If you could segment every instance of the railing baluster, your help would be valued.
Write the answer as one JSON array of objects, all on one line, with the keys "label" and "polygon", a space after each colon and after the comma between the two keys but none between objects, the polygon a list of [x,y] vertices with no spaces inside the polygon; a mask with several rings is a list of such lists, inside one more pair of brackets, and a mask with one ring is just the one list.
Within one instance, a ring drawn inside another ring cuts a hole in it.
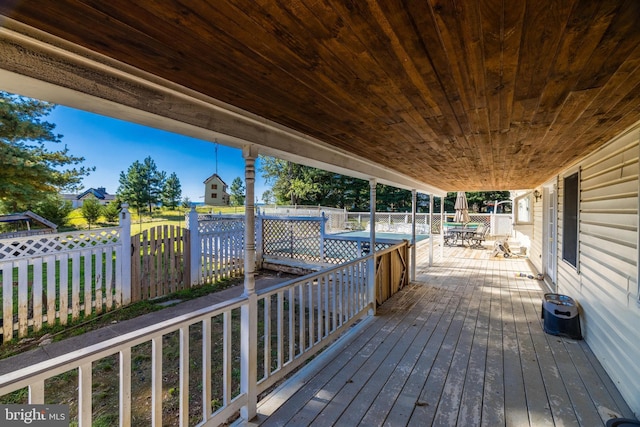
[{"label": "railing baluster", "polygon": [[180,328],[179,336],[180,342],[180,352],[179,393],[179,398],[180,402],[179,407],[179,423],[180,427],[186,427],[189,423],[189,365],[190,361],[189,352],[189,325]]},{"label": "railing baluster", "polygon": [[231,311],[225,311],[223,315],[223,403],[225,407],[231,403],[232,384],[232,347],[231,343],[232,337],[232,315]]},{"label": "railing baluster", "polygon": [[308,303],[309,323],[308,332],[309,348],[313,347],[315,340],[315,330],[316,328],[314,312],[313,281],[307,281],[308,299]]},{"label": "railing baluster", "polygon": [[331,288],[331,294],[332,302],[331,300],[332,308],[332,332],[336,330],[338,326],[337,319],[337,300],[338,296],[337,291],[337,282],[336,284],[337,272],[332,273]]},{"label": "railing baluster", "polygon": [[119,354],[120,358],[119,369],[119,381],[120,385],[119,400],[119,409],[120,427],[130,427],[131,423],[131,348],[128,347],[121,350]]},{"label": "railing baluster", "polygon": [[163,336],[157,336],[152,339],[152,403],[151,401],[152,409],[152,426],[162,426],[162,344]]},{"label": "railing baluster", "polygon": [[324,296],[325,294],[324,303],[324,312],[325,328],[325,332],[324,337],[328,336],[331,332],[330,325],[330,321],[331,317],[329,309],[330,289],[330,274],[324,275]]},{"label": "railing baluster", "polygon": [[44,404],[44,380],[38,381],[29,386],[29,404]]},{"label": "railing baluster", "polygon": [[270,374],[271,356],[271,311],[270,296],[266,296],[268,297],[263,298],[264,306],[264,325],[263,329],[264,339],[264,378],[268,378]]},{"label": "railing baluster", "polygon": [[212,391],[211,382],[212,378],[211,359],[212,355],[211,346],[212,345],[211,338],[211,322],[213,321],[208,317],[202,320],[202,410],[203,421],[206,422],[211,416],[212,410],[211,406],[212,396]]},{"label": "railing baluster", "polygon": [[288,298],[289,314],[288,319],[289,335],[288,333],[289,341],[289,356],[288,361],[290,362],[294,360],[295,354],[295,305],[295,287],[291,287],[288,291]]},{"label": "railing baluster", "polygon": [[319,276],[317,280],[317,295],[316,310],[317,316],[316,314],[317,322],[317,338],[316,342],[318,342],[322,339],[323,335],[323,326],[322,311],[323,303],[322,294],[323,276]]},{"label": "railing baluster", "polygon": [[284,292],[280,290],[277,294],[277,370],[281,369],[283,365],[284,341]]},{"label": "railing baluster", "polygon": [[81,364],[78,369],[79,379],[79,389],[78,412],[79,427],[90,427],[92,424],[92,362]]},{"label": "railing baluster", "polygon": [[299,352],[296,354],[303,354],[306,349],[306,336],[305,332],[306,326],[306,317],[305,310],[306,312],[305,299],[305,294],[306,282],[303,282],[298,285],[299,289],[299,298],[300,300],[298,305],[299,307]]}]

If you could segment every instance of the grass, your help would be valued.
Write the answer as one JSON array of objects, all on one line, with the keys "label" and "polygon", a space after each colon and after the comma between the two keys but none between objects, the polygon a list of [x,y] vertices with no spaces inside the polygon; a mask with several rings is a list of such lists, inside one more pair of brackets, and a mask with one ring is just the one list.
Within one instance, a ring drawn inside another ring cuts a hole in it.
[{"label": "grass", "polygon": [[[159,225],[173,225],[185,227],[185,216],[188,212],[188,209],[180,208],[174,210],[165,208],[156,208],[150,216],[148,212],[142,212],[139,217],[134,209],[130,209],[131,217],[131,234],[133,235],[152,228]],[[60,228],[64,231],[83,230],[89,229],[86,221],[82,216],[80,207],[72,211],[69,217],[68,225]],[[245,210],[243,205],[239,207],[227,206],[210,207],[201,206],[196,208],[197,212],[203,214],[207,213],[222,214],[244,214]],[[107,223],[102,216],[97,223],[91,226],[92,229],[117,226],[117,223]]]},{"label": "grass", "polygon": [[85,316],[81,313],[80,318],[65,325],[57,323],[51,326],[45,324],[40,331],[30,332],[29,339],[15,339],[0,345],[0,359],[18,354],[36,347],[45,336],[50,337],[55,341],[79,335],[108,325],[137,317],[164,308],[161,303],[177,299],[183,301],[198,298],[242,283],[243,277],[229,279],[224,279],[213,284],[204,285],[178,291],[169,295],[152,300],[143,300],[97,315]]}]

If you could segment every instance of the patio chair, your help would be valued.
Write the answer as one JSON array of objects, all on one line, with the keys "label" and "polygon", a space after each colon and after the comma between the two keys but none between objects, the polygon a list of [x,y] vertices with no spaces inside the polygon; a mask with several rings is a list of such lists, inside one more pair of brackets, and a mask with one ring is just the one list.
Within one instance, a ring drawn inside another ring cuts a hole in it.
[{"label": "patio chair", "polygon": [[447,231],[445,231],[444,236],[444,245],[447,246],[451,246],[455,244],[456,242],[457,237],[455,233]]},{"label": "patio chair", "polygon": [[488,235],[489,228],[482,224],[477,227],[475,232],[470,238],[471,246],[469,247],[476,248],[483,248],[483,243],[486,239],[487,233]]}]

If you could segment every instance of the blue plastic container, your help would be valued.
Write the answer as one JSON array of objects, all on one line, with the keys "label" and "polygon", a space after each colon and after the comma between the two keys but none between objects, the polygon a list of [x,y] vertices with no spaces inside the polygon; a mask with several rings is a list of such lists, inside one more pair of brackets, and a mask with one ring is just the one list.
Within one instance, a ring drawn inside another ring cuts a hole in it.
[{"label": "blue plastic container", "polygon": [[578,307],[574,300],[568,296],[554,293],[546,293],[544,297],[542,305],[542,317],[544,320],[544,331],[549,334],[574,339],[582,339]]}]

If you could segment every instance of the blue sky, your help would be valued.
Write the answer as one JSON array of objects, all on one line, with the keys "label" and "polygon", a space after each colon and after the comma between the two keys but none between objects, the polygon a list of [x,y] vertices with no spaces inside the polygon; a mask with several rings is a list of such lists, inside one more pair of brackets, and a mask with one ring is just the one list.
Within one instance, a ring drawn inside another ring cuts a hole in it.
[{"label": "blue sky", "polygon": [[[202,202],[204,194],[204,180],[216,171],[215,144],[208,142],[90,113],[61,106],[57,106],[45,120],[56,124],[55,132],[62,135],[62,144],[66,144],[72,155],[85,157],[84,166],[96,166],[96,171],[83,180],[84,188],[105,187],[108,193],[116,194],[120,172],[126,171],[135,160],[142,161],[150,155],[160,171],[164,171],[169,175],[174,171],[181,182],[183,197],[187,196],[194,202]],[[244,183],[244,161],[240,150],[218,144],[218,175],[230,186],[235,177],[241,177]],[[256,167],[256,195],[261,203],[263,191],[269,188],[261,177],[258,160]]]}]

